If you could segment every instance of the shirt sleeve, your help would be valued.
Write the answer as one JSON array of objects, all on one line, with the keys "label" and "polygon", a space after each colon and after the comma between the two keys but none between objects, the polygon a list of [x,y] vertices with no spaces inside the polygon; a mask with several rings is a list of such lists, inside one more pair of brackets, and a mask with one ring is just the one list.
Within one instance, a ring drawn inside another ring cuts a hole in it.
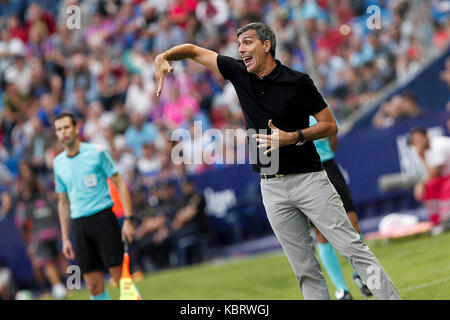
[{"label": "shirt sleeve", "polygon": [[446,149],[449,148],[446,146],[448,142],[447,142],[445,138],[441,137],[433,137],[429,140],[431,140],[431,146],[429,150],[425,153],[425,158],[429,166],[434,167],[438,167],[444,165],[448,161],[447,158],[447,153]]},{"label": "shirt sleeve", "polygon": [[100,152],[100,164],[101,168],[107,177],[110,177],[118,173],[118,170],[110,154],[106,149],[102,149]]},{"label": "shirt sleeve", "polygon": [[56,169],[54,165],[54,174],[55,188],[55,192],[58,193],[63,193],[67,192],[67,189],[64,183],[58,174]]},{"label": "shirt sleeve", "polygon": [[238,60],[228,56],[218,55],[217,58],[217,62],[218,68],[223,77],[227,80],[231,80],[236,77],[237,74],[242,70],[243,66],[243,64]]},{"label": "shirt sleeve", "polygon": [[313,115],[323,110],[328,106],[326,102],[318,90],[313,81],[307,74],[301,80],[301,99],[306,110],[309,115]]}]

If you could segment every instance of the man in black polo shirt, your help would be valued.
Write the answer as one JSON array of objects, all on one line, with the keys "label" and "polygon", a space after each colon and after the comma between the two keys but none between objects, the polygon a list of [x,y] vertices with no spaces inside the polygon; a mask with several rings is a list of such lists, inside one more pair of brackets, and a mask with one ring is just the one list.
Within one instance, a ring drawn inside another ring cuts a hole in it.
[{"label": "man in black polo shirt", "polygon": [[[156,95],[160,95],[165,74],[174,70],[169,62],[189,58],[230,80],[234,87],[241,103],[248,131],[255,132],[249,137],[250,155],[253,155],[252,169],[261,174],[261,189],[264,203],[269,221],[287,256],[297,278],[305,299],[330,299],[329,292],[314,250],[309,221],[313,223],[338,251],[345,258],[352,264],[378,299],[400,299],[395,287],[377,259],[353,228],[345,212],[342,202],[323,169],[313,141],[336,134],[337,128],[334,118],[313,82],[308,75],[293,70],[281,64],[275,57],[276,38],[273,32],[267,25],[260,23],[252,23],[241,28],[237,31],[239,51],[242,60],[237,60],[191,44],[185,44],[174,47],[156,57],[155,62],[155,73],[157,84]],[[309,128],[309,115],[314,116],[318,123]],[[257,145],[264,153],[254,152],[251,145]],[[270,156],[269,163],[264,157]]]}]

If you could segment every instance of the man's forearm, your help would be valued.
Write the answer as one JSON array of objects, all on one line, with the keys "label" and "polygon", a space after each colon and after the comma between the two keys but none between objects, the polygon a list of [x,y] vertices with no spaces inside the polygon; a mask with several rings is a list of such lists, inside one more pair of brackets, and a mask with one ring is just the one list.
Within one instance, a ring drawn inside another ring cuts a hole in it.
[{"label": "man's forearm", "polygon": [[131,217],[132,215],[132,209],[131,198],[127,187],[125,183],[125,182],[122,181],[122,183],[120,183],[119,188],[118,188],[120,196],[124,209],[124,213],[125,217]]},{"label": "man's forearm", "polygon": [[337,134],[337,125],[329,122],[320,122],[315,125],[306,129],[302,130],[302,132],[305,138],[305,141],[312,141],[325,138],[333,135]]},{"label": "man's forearm", "polygon": [[163,85],[164,79],[166,73],[171,73],[175,70],[170,64],[171,61],[190,59],[212,71],[218,74],[220,74],[217,63],[217,58],[218,54],[216,52],[191,44],[184,44],[173,47],[155,57],[155,64],[156,96],[160,96]]},{"label": "man's forearm", "polygon": [[67,204],[59,202],[58,205],[58,213],[60,222],[62,241],[69,240],[70,234],[70,211]]},{"label": "man's forearm", "polygon": [[167,61],[176,61],[190,58],[194,58],[196,55],[196,46],[192,44],[183,44],[171,48],[161,54]]}]

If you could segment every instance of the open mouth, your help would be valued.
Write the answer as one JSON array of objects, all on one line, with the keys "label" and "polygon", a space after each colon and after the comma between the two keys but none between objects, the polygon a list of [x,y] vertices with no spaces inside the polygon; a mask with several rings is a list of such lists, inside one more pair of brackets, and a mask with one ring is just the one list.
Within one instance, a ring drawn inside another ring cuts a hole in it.
[{"label": "open mouth", "polygon": [[253,60],[253,58],[251,57],[244,57],[243,60],[246,66],[248,66]]}]

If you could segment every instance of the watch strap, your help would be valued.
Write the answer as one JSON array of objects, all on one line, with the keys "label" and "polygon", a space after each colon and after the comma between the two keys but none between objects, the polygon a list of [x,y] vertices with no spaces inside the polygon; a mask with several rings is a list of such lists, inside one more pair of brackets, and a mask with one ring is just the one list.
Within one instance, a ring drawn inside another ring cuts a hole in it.
[{"label": "watch strap", "polygon": [[305,142],[305,140],[302,130],[297,130],[296,132],[298,133],[299,139],[295,145],[298,146],[300,146],[304,144]]}]

